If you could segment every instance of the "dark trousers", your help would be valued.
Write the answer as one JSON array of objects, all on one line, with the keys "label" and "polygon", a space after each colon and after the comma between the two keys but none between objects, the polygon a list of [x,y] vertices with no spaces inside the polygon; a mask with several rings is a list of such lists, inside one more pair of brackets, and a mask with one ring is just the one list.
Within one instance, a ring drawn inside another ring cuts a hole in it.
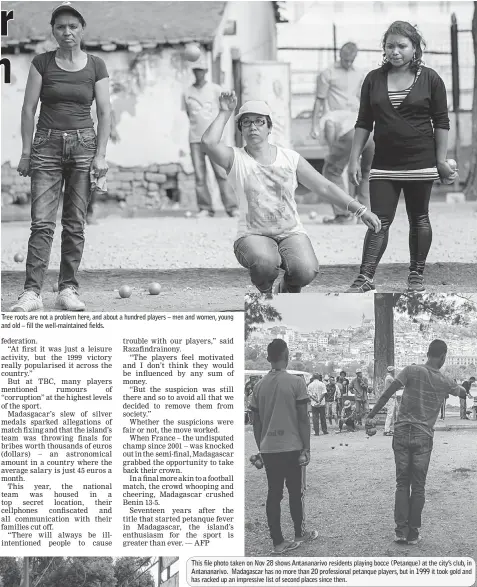
[{"label": "dark trousers", "polygon": [[312,409],[312,418],[314,433],[315,435],[319,435],[320,429],[320,420],[323,433],[327,433],[326,412],[326,406],[314,406],[310,409]]},{"label": "dark trousers", "polygon": [[84,226],[90,194],[90,168],[96,152],[96,136],[93,128],[67,131],[41,129],[36,132],[32,146],[31,161],[31,227],[26,264],[26,277],[24,289],[41,293],[45,273],[48,267],[61,192],[64,185],[63,209],[62,213],[61,258],[59,276],[59,290],[69,287],[78,288],[76,276],[82,257],[84,245]]},{"label": "dark trousers", "polygon": [[410,260],[410,271],[424,272],[425,264],[432,240],[432,230],[429,218],[429,203],[433,181],[396,181],[379,179],[370,181],[370,203],[372,212],[376,214],[381,221],[381,230],[377,233],[368,229],[365,238],[360,273],[372,279],[379,263],[387,247],[390,227],[394,219],[401,191],[403,191],[410,228],[409,238]]},{"label": "dark trousers", "polygon": [[341,419],[339,421],[339,430],[341,431],[343,427],[343,425],[346,425],[347,428],[353,430],[355,430],[355,422],[353,418],[349,418],[345,420]]},{"label": "dark trousers", "polygon": [[303,481],[304,469],[298,463],[299,451],[276,453],[261,453],[263,459],[268,481],[268,493],[266,507],[267,519],[271,537],[274,545],[281,544],[284,540],[281,528],[281,503],[285,483],[288,491],[290,512],[294,526],[296,536],[302,536],[304,532],[304,494],[305,490]]},{"label": "dark trousers", "polygon": [[461,419],[465,419],[467,417],[466,402],[466,398],[460,398],[460,417]]},{"label": "dark trousers", "polygon": [[396,468],[396,485],[394,514],[397,534],[406,538],[410,529],[419,529],[421,525],[421,516],[425,501],[425,485],[433,444],[433,438],[424,432],[410,425],[395,428],[392,446],[393,446]]}]

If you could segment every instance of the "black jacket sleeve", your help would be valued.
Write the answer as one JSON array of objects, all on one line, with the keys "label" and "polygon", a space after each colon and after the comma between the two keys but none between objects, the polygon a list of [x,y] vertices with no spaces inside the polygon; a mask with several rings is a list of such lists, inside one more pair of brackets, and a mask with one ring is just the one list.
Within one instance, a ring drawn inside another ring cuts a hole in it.
[{"label": "black jacket sleeve", "polygon": [[369,72],[365,78],[362,85],[360,99],[360,106],[357,120],[355,128],[362,128],[370,132],[373,132],[374,121],[374,117],[371,105],[370,95],[371,91],[371,82],[370,77],[373,72]]},{"label": "black jacket sleeve", "polygon": [[447,94],[444,82],[435,71],[431,70],[431,102],[430,113],[434,128],[439,128],[449,130],[450,126],[448,113],[447,98]]}]

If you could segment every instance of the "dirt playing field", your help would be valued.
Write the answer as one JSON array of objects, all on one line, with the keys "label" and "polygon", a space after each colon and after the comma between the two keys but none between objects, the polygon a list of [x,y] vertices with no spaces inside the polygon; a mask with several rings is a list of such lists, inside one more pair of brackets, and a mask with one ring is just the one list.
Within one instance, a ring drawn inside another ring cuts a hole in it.
[{"label": "dirt playing field", "polygon": [[[85,250],[79,274],[81,293],[89,311],[156,311],[189,310],[219,311],[243,309],[243,293],[256,290],[250,284],[247,271],[240,267],[233,254],[233,243],[236,232],[236,220],[219,214],[216,218],[186,219],[182,213],[166,216],[139,218],[126,218],[114,215],[101,219],[99,225],[87,226]],[[426,272],[426,286],[430,292],[477,291],[477,240],[475,204],[449,205],[438,201],[433,206],[432,216],[434,239]],[[343,292],[357,276],[365,228],[362,224],[353,226],[326,226],[321,223],[322,216],[330,212],[328,205],[301,208],[301,215],[321,264],[321,273],[304,292]],[[24,275],[24,263],[14,263],[14,255],[19,252],[26,256],[30,223],[23,221],[2,223],[2,311],[7,310],[22,290]],[[391,232],[390,244],[376,275],[377,291],[405,291],[408,268],[408,226],[404,208],[401,204]],[[53,310],[54,296],[51,288],[57,277],[60,259],[60,226],[58,226],[53,245],[49,272],[45,281],[44,302],[46,310]],[[133,287],[133,295],[128,299],[120,299],[117,290],[123,283]],[[159,296],[148,296],[147,287],[151,281],[161,282],[162,290]],[[308,213],[312,208],[322,215],[310,221]]]},{"label": "dirt playing field", "polygon": [[[394,458],[391,446],[392,438],[383,436],[381,427],[375,437],[368,439],[364,431],[336,434],[335,424],[327,436],[312,437],[311,444],[312,461],[307,468],[306,523],[308,529],[317,529],[319,538],[284,556],[318,556],[322,557],[351,556],[407,556],[411,557],[470,556],[477,560],[477,543],[475,539],[475,497],[477,493],[477,427],[473,430],[439,430],[435,432],[434,447],[426,485],[426,504],[423,512],[422,541],[416,546],[394,544],[394,522],[393,517],[395,478]],[[267,556],[272,548],[265,515],[265,505],[267,490],[265,470],[256,470],[248,461],[249,456],[257,452],[251,426],[245,426],[245,556]],[[286,539],[292,539],[294,534],[289,513],[286,489],[282,504],[282,525]]]}]

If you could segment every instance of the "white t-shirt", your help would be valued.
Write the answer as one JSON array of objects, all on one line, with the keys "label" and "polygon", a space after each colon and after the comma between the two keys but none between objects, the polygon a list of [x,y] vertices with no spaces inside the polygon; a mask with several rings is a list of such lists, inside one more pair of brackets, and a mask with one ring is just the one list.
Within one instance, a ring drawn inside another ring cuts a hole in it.
[{"label": "white t-shirt", "polygon": [[357,113],[359,108],[361,88],[365,76],[364,72],[358,70],[353,67],[347,70],[338,62],[321,72],[317,81],[317,90],[316,94],[318,98],[327,99],[329,110],[351,110]]},{"label": "white t-shirt", "polygon": [[228,176],[230,182],[236,194],[240,213],[237,238],[248,235],[261,235],[273,237],[284,237],[294,233],[305,233],[299,217],[294,195],[298,184],[296,171],[300,155],[295,151],[276,146],[277,152],[275,161],[270,165],[261,165],[242,148],[234,147],[234,161]]},{"label": "white t-shirt", "polygon": [[191,85],[183,95],[184,105],[188,115],[190,123],[189,138],[189,143],[200,143],[203,135],[212,122],[217,116],[219,112],[219,97],[222,91],[221,87],[211,82],[207,82],[201,88]]},{"label": "white t-shirt", "polygon": [[[326,393],[326,385],[321,381],[316,379],[308,385],[308,394],[311,400],[311,406],[314,407],[319,405],[324,407],[325,403],[325,398],[324,394]],[[321,400],[319,399],[322,395]]]}]

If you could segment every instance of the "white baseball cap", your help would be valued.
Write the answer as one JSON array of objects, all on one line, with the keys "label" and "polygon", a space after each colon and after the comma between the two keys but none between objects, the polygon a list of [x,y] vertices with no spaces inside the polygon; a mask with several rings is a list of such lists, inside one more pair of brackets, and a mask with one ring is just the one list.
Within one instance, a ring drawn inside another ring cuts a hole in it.
[{"label": "white baseball cap", "polygon": [[208,64],[206,56],[202,53],[198,60],[192,63],[191,69],[193,70],[198,69],[208,71]]},{"label": "white baseball cap", "polygon": [[239,110],[238,114],[235,117],[235,121],[238,122],[243,115],[248,114],[257,114],[265,116],[272,118],[272,114],[271,110],[269,106],[265,101],[256,100],[252,100],[244,103]]}]

